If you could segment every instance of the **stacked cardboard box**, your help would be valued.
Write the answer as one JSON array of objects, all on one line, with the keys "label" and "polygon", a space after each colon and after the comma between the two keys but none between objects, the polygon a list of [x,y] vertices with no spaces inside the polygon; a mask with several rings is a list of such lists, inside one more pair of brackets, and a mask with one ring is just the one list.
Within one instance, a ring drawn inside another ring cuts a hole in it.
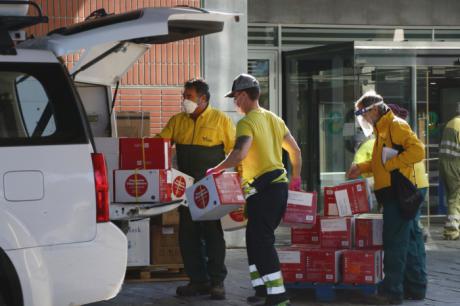
[{"label": "stacked cardboard box", "polygon": [[129,267],[136,266],[146,266],[150,264],[150,230],[149,219],[143,219],[136,221],[129,221],[129,226],[127,234],[128,244],[128,260],[127,264]]},{"label": "stacked cardboard box", "polygon": [[367,188],[365,180],[354,180],[339,185],[324,188],[324,206],[325,216],[317,216],[315,223],[308,226],[299,223],[291,228],[291,246],[279,249],[281,268],[285,282],[333,283],[362,284],[377,284],[383,277],[382,229],[383,225],[382,216],[378,214],[370,214]]},{"label": "stacked cardboard box", "polygon": [[178,235],[179,227],[178,225],[168,225],[164,226],[160,225],[153,225],[151,229],[151,263],[156,265],[161,264],[182,264],[182,258],[180,250],[178,241],[179,241]]},{"label": "stacked cardboard box", "polygon": [[[171,145],[169,139],[155,138],[96,138],[96,149],[107,157],[109,174],[109,179],[111,194],[111,202],[131,204],[140,203],[167,203],[173,200],[185,199],[185,189],[193,184],[193,178],[177,170],[171,168]],[[182,264],[178,241],[179,212],[175,209],[150,220],[133,221],[129,223],[128,241],[129,247],[128,266],[143,266],[151,264]]]}]

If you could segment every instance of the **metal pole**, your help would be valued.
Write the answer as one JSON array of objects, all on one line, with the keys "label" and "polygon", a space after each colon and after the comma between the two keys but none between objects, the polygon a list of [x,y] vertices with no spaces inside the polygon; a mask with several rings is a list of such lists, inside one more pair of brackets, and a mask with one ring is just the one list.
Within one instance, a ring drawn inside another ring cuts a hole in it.
[{"label": "metal pole", "polygon": [[417,129],[417,70],[416,63],[414,63],[414,64],[411,68],[411,97],[411,113],[410,111],[411,116],[410,120],[412,124],[412,128],[416,133]]}]

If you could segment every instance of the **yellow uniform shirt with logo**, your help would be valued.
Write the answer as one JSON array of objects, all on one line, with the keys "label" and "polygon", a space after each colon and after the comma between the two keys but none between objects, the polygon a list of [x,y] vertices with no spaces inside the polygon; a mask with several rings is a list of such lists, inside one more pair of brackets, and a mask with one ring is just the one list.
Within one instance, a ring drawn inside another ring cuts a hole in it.
[{"label": "yellow uniform shirt with logo", "polygon": [[[289,132],[283,120],[271,112],[262,108],[259,108],[251,111],[237,123],[236,133],[236,137],[244,136],[248,136],[252,137],[252,144],[245,159],[242,162],[242,170],[243,184],[251,183],[254,179],[265,173],[279,169],[284,169],[282,158],[282,143],[284,138]],[[277,182],[287,182],[287,177],[285,171],[280,177],[274,180]]]},{"label": "yellow uniform shirt with logo", "polygon": [[173,142],[178,144],[193,145],[198,145],[210,147],[223,144],[225,153],[227,154],[233,149],[234,143],[235,127],[231,119],[224,113],[209,106],[194,121],[188,114],[182,112],[172,117],[164,128],[158,135],[159,137],[172,139]]}]

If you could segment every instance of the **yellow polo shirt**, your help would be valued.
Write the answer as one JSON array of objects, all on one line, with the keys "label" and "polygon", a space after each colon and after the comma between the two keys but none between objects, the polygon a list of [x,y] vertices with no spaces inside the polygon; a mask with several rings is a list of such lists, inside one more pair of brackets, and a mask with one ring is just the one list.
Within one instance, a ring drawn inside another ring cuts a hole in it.
[{"label": "yellow polo shirt", "polygon": [[[282,158],[282,143],[285,136],[290,132],[282,119],[271,112],[262,108],[259,108],[251,111],[237,123],[237,128],[236,130],[237,138],[241,136],[248,136],[252,137],[252,144],[245,159],[242,162],[242,171],[243,183],[252,182],[252,180],[267,172],[279,169],[284,169]],[[288,181],[285,173],[275,181]]]},{"label": "yellow polo shirt", "polygon": [[157,136],[164,138],[169,138],[174,143],[188,145],[199,145],[209,147],[223,144],[225,153],[227,154],[233,149],[235,138],[235,127],[231,119],[223,112],[215,109],[208,105],[204,112],[194,120],[190,117],[190,115],[183,112],[177,114],[170,118],[167,124]]}]

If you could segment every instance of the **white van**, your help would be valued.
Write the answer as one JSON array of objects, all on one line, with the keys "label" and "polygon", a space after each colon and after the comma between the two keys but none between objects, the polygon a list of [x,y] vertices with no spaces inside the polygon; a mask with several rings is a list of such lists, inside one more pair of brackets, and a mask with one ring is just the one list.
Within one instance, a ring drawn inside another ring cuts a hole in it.
[{"label": "white van", "polygon": [[[39,12],[37,16],[12,16],[10,6],[7,14],[1,15],[2,6],[0,1],[0,215],[0,305],[28,306],[67,305],[79,305],[112,298],[119,292],[123,281],[127,262],[127,244],[125,235],[109,221],[109,208],[107,174],[103,155],[97,152],[84,107],[91,108],[91,95],[79,95],[74,82],[92,84],[107,97],[105,106],[109,114],[111,109],[110,88],[148,48],[150,44],[168,42],[220,31],[229,15],[182,7],[172,8],[148,8],[117,15],[107,15],[100,11],[87,21],[54,31],[48,35],[27,40],[14,47],[7,32],[46,20]],[[85,49],[80,61],[70,74],[57,57]],[[109,115],[101,134],[110,134],[112,123]]]}]

